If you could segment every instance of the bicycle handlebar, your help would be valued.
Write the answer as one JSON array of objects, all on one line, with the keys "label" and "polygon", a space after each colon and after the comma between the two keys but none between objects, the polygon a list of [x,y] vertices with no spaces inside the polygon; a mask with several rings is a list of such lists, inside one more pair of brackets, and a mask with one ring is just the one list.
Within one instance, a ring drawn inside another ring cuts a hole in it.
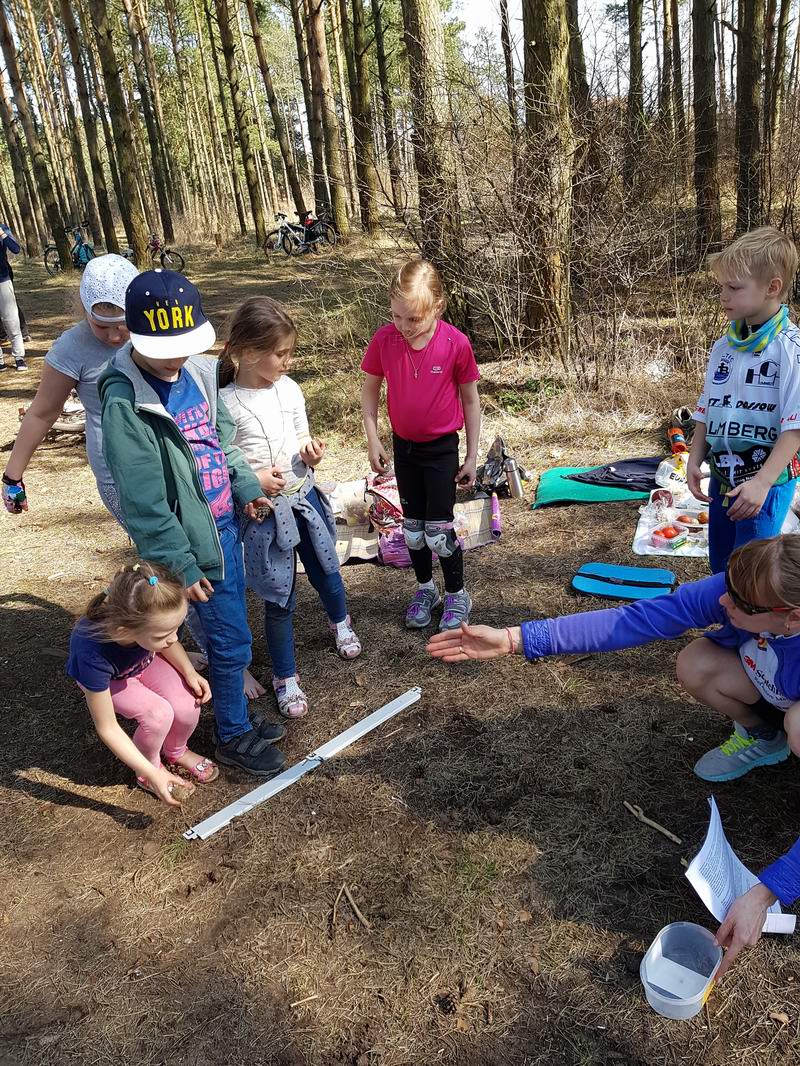
[{"label": "bicycle handlebar", "polygon": [[285,213],[278,212],[274,214],[274,219],[277,221],[284,219],[284,221],[287,217]]}]

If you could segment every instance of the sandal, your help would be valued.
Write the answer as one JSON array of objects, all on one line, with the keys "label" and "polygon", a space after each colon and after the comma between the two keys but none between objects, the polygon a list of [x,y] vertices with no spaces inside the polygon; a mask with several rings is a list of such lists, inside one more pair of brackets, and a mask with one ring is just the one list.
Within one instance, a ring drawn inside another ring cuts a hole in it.
[{"label": "sandal", "polygon": [[272,683],[277,700],[279,713],[285,718],[294,719],[304,717],[308,712],[308,700],[299,686],[299,676],[295,675],[284,680],[273,676]]},{"label": "sandal", "polygon": [[213,782],[219,775],[219,769],[213,761],[207,758],[202,758],[195,765],[188,767],[178,763],[169,763],[168,768],[171,772],[183,776],[187,775],[192,779],[202,784]]},{"label": "sandal", "polygon": [[334,634],[337,651],[341,658],[348,660],[358,657],[362,651],[362,645],[352,627],[351,618],[349,613],[342,623],[333,623],[328,620],[328,629]]}]

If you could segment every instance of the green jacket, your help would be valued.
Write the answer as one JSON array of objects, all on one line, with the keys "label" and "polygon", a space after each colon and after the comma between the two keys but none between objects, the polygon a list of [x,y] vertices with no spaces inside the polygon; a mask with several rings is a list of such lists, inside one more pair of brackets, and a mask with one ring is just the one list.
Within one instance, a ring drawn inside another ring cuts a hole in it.
[{"label": "green jacket", "polygon": [[[131,357],[130,343],[117,352],[98,380],[98,389],[102,404],[103,452],[117,489],[125,524],[141,558],[159,562],[182,577],[187,587],[205,577],[213,581],[224,578],[223,556],[217,528],[202,487],[194,456],[182,433]],[[240,506],[264,494],[240,449],[232,443],[236,426],[218,394],[217,361],[196,355],[184,364],[209,404],[211,421],[215,424],[222,449],[226,457],[234,501]]]}]

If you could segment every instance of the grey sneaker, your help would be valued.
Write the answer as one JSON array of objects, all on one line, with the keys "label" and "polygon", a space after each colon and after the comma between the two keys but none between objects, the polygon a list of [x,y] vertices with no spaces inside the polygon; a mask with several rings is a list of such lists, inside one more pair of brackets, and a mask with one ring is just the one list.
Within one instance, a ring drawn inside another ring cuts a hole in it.
[{"label": "grey sneaker", "polygon": [[786,736],[781,730],[772,740],[765,740],[750,735],[744,727],[735,724],[734,731],[727,740],[701,757],[694,767],[695,774],[703,780],[714,782],[729,781],[743,776],[755,768],[780,763],[789,757],[790,751]]},{"label": "grey sneaker", "polygon": [[443,602],[437,588],[432,589],[418,589],[412,602],[407,609],[405,617],[405,624],[407,628],[416,629],[424,628],[431,624],[432,611]]},{"label": "grey sneaker", "polygon": [[445,599],[444,610],[439,627],[439,631],[445,631],[459,628],[462,623],[468,623],[472,602],[468,592],[464,591],[456,594],[446,594]]}]

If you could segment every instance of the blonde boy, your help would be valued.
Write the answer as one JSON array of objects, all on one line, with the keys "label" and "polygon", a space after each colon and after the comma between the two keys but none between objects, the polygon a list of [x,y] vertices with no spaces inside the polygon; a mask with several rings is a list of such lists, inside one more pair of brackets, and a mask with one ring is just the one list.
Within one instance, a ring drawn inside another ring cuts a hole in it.
[{"label": "blonde boy", "polygon": [[[749,541],[779,534],[793,497],[796,479],[800,473],[800,328],[790,320],[785,302],[798,266],[798,252],[792,240],[774,227],[762,227],[744,235],[708,262],[720,286],[720,303],[730,323],[727,333],[712,345],[704,387],[693,416],[696,428],[688,463],[688,483],[694,497],[709,503],[709,554],[712,573],[723,571],[733,550]],[[712,474],[708,497],[700,489],[700,465],[707,458]]]}]

